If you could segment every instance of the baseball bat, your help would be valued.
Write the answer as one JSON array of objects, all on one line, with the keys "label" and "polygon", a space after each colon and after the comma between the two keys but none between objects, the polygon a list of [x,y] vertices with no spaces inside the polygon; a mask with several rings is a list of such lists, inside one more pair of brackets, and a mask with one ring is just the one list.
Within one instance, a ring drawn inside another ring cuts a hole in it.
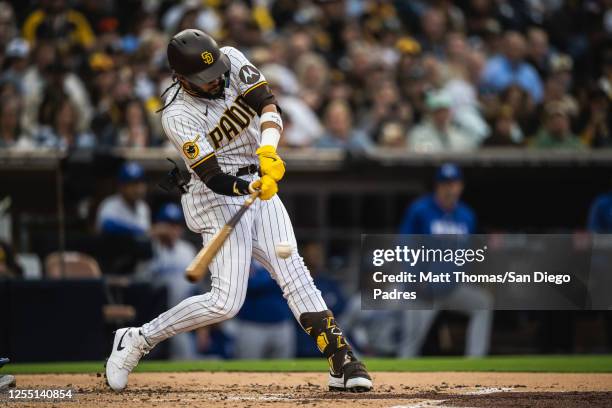
[{"label": "baseball bat", "polygon": [[242,206],[232,217],[208,242],[204,247],[202,247],[196,256],[187,267],[185,275],[188,281],[192,283],[197,282],[203,278],[208,270],[208,267],[219,250],[244,214],[259,195],[260,191],[256,191],[247,198]]}]

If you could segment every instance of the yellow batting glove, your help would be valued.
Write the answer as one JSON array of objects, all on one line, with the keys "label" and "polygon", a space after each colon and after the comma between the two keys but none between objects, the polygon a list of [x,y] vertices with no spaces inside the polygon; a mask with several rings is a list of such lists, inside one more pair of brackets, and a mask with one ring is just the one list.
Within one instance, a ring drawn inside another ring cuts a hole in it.
[{"label": "yellow batting glove", "polygon": [[261,174],[269,176],[277,182],[281,180],[284,175],[285,171],[285,164],[276,152],[276,150],[273,146],[269,145],[264,145],[258,148],[256,152],[259,158]]},{"label": "yellow batting glove", "polygon": [[260,191],[259,198],[263,200],[268,200],[272,198],[278,191],[278,186],[276,181],[270,176],[264,175],[258,180],[251,182],[249,186],[249,190],[253,191],[258,190]]}]

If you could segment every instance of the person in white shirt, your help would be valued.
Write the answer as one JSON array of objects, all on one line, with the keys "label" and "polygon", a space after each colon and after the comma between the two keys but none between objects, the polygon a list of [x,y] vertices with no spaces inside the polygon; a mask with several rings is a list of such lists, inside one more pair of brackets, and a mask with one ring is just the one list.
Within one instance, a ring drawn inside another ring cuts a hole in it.
[{"label": "person in white shirt", "polygon": [[150,210],[148,205],[144,200],[146,193],[146,187],[143,168],[138,164],[133,162],[127,162],[121,168],[118,175],[118,192],[108,197],[101,202],[98,208],[96,220],[96,228],[99,238],[99,258],[102,270],[107,274],[133,275],[141,273],[146,261],[152,257],[152,246],[149,234],[151,226],[150,221]]},{"label": "person in white shirt", "polygon": [[426,102],[429,112],[425,120],[420,124],[414,127],[408,136],[408,148],[412,151],[422,153],[465,151],[475,150],[479,144],[478,138],[474,137],[456,126],[452,123],[450,110],[452,102],[447,93],[432,91],[427,97]]},{"label": "person in white shirt", "polygon": [[146,235],[150,228],[150,210],[148,205],[144,200],[146,193],[146,185],[144,179],[144,170],[138,163],[132,162],[128,162],[123,164],[119,172],[118,179],[119,184],[118,193],[110,196],[102,201],[98,209],[96,220],[96,228],[99,233],[110,234],[138,236]]}]

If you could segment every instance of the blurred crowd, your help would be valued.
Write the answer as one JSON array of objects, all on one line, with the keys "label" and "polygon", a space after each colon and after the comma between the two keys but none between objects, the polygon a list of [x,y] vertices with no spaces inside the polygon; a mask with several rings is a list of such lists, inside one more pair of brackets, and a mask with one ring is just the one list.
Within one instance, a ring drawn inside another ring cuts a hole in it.
[{"label": "blurred crowd", "polygon": [[161,105],[160,93],[173,81],[165,55],[168,38],[184,28],[199,28],[213,35],[221,45],[237,46],[263,72],[279,100],[286,123],[283,144],[293,147],[334,147],[360,151],[379,146],[418,152],[467,151],[486,146],[518,146],[578,149],[612,146],[610,100],[612,93],[612,0],[512,0],[314,0],[306,1],[272,0],[229,1],[219,0],[148,0],[121,2],[114,0],[26,0],[17,2],[0,1],[0,148],[95,149],[162,146],[166,143],[156,111]]}]

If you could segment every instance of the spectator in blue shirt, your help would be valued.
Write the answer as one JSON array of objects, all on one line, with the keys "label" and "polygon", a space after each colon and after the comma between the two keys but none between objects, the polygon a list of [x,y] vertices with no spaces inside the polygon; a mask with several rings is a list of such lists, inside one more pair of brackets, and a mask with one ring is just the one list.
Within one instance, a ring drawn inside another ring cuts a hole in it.
[{"label": "spectator in blue shirt", "polygon": [[465,234],[476,233],[476,218],[470,207],[459,200],[464,188],[462,171],[458,166],[449,163],[441,166],[436,175],[436,185],[434,193],[425,196],[415,201],[406,211],[400,227],[400,234]]},{"label": "spectator in blue shirt", "polygon": [[503,54],[492,57],[486,64],[481,80],[481,84],[486,90],[490,90],[497,93],[502,91],[512,84],[516,84],[528,92],[535,103],[539,104],[543,99],[543,87],[542,82],[535,68],[525,60],[527,47],[525,39],[523,35],[514,31],[510,31],[505,34],[503,42]]}]

